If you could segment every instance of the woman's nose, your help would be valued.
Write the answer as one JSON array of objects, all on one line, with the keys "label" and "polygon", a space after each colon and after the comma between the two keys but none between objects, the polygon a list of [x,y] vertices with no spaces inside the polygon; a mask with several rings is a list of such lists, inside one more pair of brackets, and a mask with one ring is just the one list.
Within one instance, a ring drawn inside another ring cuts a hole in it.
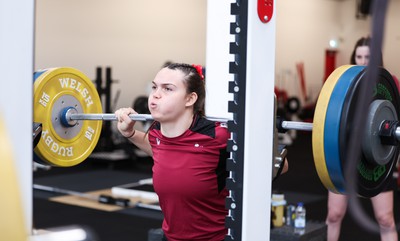
[{"label": "woman's nose", "polygon": [[364,58],[363,60],[362,58],[362,65],[368,65],[368,59]]},{"label": "woman's nose", "polygon": [[152,92],[152,96],[155,98],[160,98],[160,94],[159,89],[154,89]]}]

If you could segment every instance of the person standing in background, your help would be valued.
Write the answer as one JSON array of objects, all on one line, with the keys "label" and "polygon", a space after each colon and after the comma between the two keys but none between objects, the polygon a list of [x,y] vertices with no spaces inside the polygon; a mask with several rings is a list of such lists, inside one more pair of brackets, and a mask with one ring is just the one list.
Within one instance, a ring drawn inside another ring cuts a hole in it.
[{"label": "person standing in background", "polygon": [[[380,236],[382,241],[398,241],[398,236],[395,223],[393,211],[393,207],[394,191],[396,187],[395,179],[392,179],[389,185],[379,194],[371,198],[374,214],[380,228]],[[339,240],[342,221],[346,212],[348,199],[346,195],[338,194],[329,191],[328,196],[328,212],[326,220],[327,228],[327,241],[335,241]],[[357,41],[351,56],[350,63],[356,65],[368,65],[370,58],[370,47],[371,37],[363,37]],[[382,56],[380,56],[380,66],[383,66]],[[395,81],[398,88],[399,87],[396,79]]]}]

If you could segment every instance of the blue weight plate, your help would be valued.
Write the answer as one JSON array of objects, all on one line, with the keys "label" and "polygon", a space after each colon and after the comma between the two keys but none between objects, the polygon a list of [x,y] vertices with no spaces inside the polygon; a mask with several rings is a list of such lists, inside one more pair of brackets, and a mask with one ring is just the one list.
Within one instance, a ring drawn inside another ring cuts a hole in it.
[{"label": "blue weight plate", "polygon": [[324,137],[324,148],[326,164],[329,175],[338,192],[345,194],[345,181],[343,169],[341,161],[339,139],[340,125],[342,109],[346,98],[346,95],[349,89],[364,68],[361,66],[351,66],[341,75],[334,88],[328,105],[325,122]]}]

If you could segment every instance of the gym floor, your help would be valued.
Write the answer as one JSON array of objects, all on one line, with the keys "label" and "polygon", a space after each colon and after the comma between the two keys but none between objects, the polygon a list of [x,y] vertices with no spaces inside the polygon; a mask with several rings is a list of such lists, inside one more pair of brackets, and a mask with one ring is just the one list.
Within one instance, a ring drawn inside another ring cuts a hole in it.
[{"label": "gym floor", "polygon": [[[100,241],[147,241],[149,229],[161,228],[162,214],[158,211],[130,208],[112,212],[108,212],[49,201],[48,198],[57,195],[35,190],[33,206],[34,210],[33,219],[35,229],[41,229],[72,225],[79,225],[87,227],[95,233]],[[127,160],[110,163],[106,161],[93,160],[89,159],[77,166],[68,168],[53,168],[47,171],[41,170],[34,172],[34,183],[68,189],[82,192],[91,191],[128,183],[144,178],[151,177],[151,161],[147,158],[139,158],[134,161]],[[304,202],[307,210],[307,219],[311,221],[324,222],[327,211],[327,191],[321,183],[314,168],[311,145],[311,133],[299,133],[292,145],[288,146],[289,171],[273,183],[273,190],[284,193],[288,202],[294,204],[299,201]],[[353,240],[363,240],[376,241],[380,240],[379,235],[365,230],[359,226],[357,222],[348,211],[343,222],[340,241]],[[399,192],[395,192],[395,214],[397,224],[400,220]],[[369,199],[360,199],[365,211],[372,217],[372,208]]]}]

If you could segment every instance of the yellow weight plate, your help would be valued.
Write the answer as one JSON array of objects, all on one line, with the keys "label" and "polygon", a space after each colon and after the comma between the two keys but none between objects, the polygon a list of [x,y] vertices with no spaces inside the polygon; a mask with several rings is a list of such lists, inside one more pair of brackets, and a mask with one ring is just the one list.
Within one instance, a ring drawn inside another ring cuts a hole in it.
[{"label": "yellow weight plate", "polygon": [[314,163],[319,177],[324,186],[329,190],[336,193],[340,193],[336,187],[333,183],[329,175],[326,163],[324,148],[324,136],[325,122],[326,114],[330,98],[333,90],[337,82],[343,73],[353,65],[344,65],[334,70],[328,78],[323,86],[319,95],[315,110],[313,121],[312,140],[312,146],[314,159]]},{"label": "yellow weight plate", "polygon": [[0,199],[0,224],[0,240],[13,240],[18,241],[27,240],[27,233],[26,231],[19,185],[17,179],[17,170],[14,164],[15,164],[12,153],[12,146],[10,143],[4,124],[0,119],[0,153],[1,157],[0,178],[0,189],[2,196]]},{"label": "yellow weight plate", "polygon": [[34,83],[34,122],[42,123],[42,132],[41,139],[34,150],[36,155],[43,161],[54,166],[67,167],[77,165],[86,159],[91,153],[96,146],[101,134],[102,121],[95,120],[78,121],[77,125],[70,127],[64,126],[61,122],[60,116],[63,110],[68,107],[74,107],[80,113],[102,113],[101,101],[96,89],[91,80],[78,70],[73,68],[65,67],[63,68],[55,68],[42,71],[36,79]]}]

